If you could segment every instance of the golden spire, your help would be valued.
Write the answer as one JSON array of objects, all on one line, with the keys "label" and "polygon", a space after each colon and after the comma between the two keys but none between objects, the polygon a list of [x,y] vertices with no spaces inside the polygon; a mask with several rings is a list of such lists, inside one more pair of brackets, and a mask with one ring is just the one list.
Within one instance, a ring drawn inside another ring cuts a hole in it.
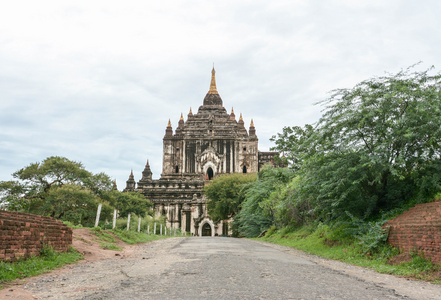
[{"label": "golden spire", "polygon": [[171,124],[170,119],[169,119],[167,127],[171,127]]},{"label": "golden spire", "polygon": [[210,89],[208,93],[211,94],[218,94],[218,92],[216,86],[215,76],[215,72],[214,65],[212,71],[212,76],[211,80]]},{"label": "golden spire", "polygon": [[190,106],[189,116],[190,115],[192,115],[192,110]]},{"label": "golden spire", "polygon": [[241,112],[240,115],[239,121],[243,121],[242,114]]},{"label": "golden spire", "polygon": [[250,127],[254,127],[253,119],[251,119],[251,122]]},{"label": "golden spire", "polygon": [[234,110],[232,106],[231,114],[234,115]]},{"label": "golden spire", "polygon": [[183,114],[181,113],[180,121],[181,121],[185,120],[183,118]]}]

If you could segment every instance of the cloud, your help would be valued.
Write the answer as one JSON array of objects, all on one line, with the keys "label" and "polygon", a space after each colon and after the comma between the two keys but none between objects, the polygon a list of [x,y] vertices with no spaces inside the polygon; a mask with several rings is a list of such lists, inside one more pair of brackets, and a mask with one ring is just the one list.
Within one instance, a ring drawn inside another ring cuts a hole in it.
[{"label": "cloud", "polygon": [[123,188],[132,168],[138,181],[148,158],[156,179],[162,171],[162,138],[169,118],[175,128],[182,112],[186,118],[190,106],[196,112],[209,88],[211,66],[215,62],[218,89],[228,112],[233,106],[237,115],[242,112],[247,126],[254,119],[261,149],[268,150],[271,145],[269,138],[284,127],[316,122],[320,116],[322,107],[312,104],[326,98],[331,89],[353,87],[357,82],[374,76],[383,75],[385,71],[396,72],[419,61],[423,61],[421,68],[441,65],[437,50],[441,48],[441,20],[437,15],[441,5],[437,0],[419,3],[412,1],[239,1],[200,1],[157,2],[135,1],[24,1],[3,3],[0,15],[0,180],[9,180],[11,173],[32,162],[41,161],[49,155],[60,155],[81,162],[92,172],[104,172],[117,179],[119,188]]}]

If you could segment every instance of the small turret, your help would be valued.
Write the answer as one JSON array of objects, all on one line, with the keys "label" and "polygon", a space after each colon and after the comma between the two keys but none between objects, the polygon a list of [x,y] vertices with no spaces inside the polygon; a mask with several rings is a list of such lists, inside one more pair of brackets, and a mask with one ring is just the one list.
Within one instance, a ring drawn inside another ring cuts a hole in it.
[{"label": "small turret", "polygon": [[142,177],[141,181],[152,181],[152,172],[149,165],[149,161],[148,159],[144,170],[142,173]]},{"label": "small turret", "polygon": [[188,118],[194,117],[193,116],[193,115],[191,107],[190,106],[190,110],[188,114]]},{"label": "small turret", "polygon": [[184,125],[184,120],[182,112],[181,115],[180,119],[178,123],[178,127],[181,129],[183,129]]},{"label": "small turret", "polygon": [[235,120],[235,116],[233,108],[232,108],[230,116],[230,120]]},{"label": "small turret", "polygon": [[173,131],[170,120],[169,118],[168,124],[166,130],[165,136],[169,137],[168,136],[172,137],[171,136],[173,135]]},{"label": "small turret", "polygon": [[243,116],[242,118],[242,113],[240,113],[240,116],[237,126],[238,133],[242,134],[244,136],[248,136],[248,133],[244,125]]},{"label": "small turret", "polygon": [[117,188],[117,182],[115,178],[113,185],[112,190],[117,190],[115,191],[119,190]]},{"label": "small turret", "polygon": [[131,191],[135,190],[136,186],[136,183],[134,179],[133,170],[131,170],[131,175],[130,173],[129,178],[126,182],[126,187],[125,191]]},{"label": "small turret", "polygon": [[251,123],[249,129],[249,134],[250,136],[254,136],[256,135],[256,131],[254,126],[253,119],[251,119]]}]

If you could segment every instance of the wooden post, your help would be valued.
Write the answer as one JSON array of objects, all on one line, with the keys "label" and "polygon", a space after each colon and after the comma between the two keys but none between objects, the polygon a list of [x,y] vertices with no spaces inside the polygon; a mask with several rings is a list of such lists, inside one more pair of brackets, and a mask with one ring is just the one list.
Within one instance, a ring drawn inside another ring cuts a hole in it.
[{"label": "wooden post", "polygon": [[138,222],[138,233],[140,233],[141,223],[141,217],[139,217]]},{"label": "wooden post", "polygon": [[115,229],[116,225],[117,213],[118,212],[115,208],[114,210],[113,217],[113,224],[112,229]]},{"label": "wooden post", "polygon": [[129,231],[130,223],[131,213],[128,214],[127,227],[127,231]]},{"label": "wooden post", "polygon": [[99,205],[98,205],[96,218],[95,225],[94,227],[98,227],[98,225],[100,217],[101,210],[102,206],[101,202]]},{"label": "wooden post", "polygon": [[156,222],[154,222],[154,233],[152,234],[156,235]]}]

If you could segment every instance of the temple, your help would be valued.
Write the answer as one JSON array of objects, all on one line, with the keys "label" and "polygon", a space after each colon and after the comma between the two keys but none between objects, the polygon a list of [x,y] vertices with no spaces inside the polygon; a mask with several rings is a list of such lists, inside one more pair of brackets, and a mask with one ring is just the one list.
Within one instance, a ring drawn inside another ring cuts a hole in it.
[{"label": "temple", "polygon": [[256,173],[264,164],[271,163],[276,152],[259,152],[256,130],[252,119],[247,131],[241,113],[238,121],[232,108],[230,115],[223,106],[223,102],[217,90],[215,72],[213,67],[210,88],[196,114],[193,114],[191,108],[185,121],[182,113],[174,132],[169,119],[163,140],[163,154],[162,173],[160,179],[152,180],[152,174],[148,160],[142,173],[142,177],[136,185],[132,171],[127,182],[125,191],[140,191],[153,203],[156,216],[165,215],[167,227],[174,228],[179,228],[183,231],[199,236],[229,235],[231,231],[229,224],[232,220],[224,220],[216,223],[211,220],[207,210],[207,200],[203,193],[203,187],[216,177],[223,174],[236,173]]}]

